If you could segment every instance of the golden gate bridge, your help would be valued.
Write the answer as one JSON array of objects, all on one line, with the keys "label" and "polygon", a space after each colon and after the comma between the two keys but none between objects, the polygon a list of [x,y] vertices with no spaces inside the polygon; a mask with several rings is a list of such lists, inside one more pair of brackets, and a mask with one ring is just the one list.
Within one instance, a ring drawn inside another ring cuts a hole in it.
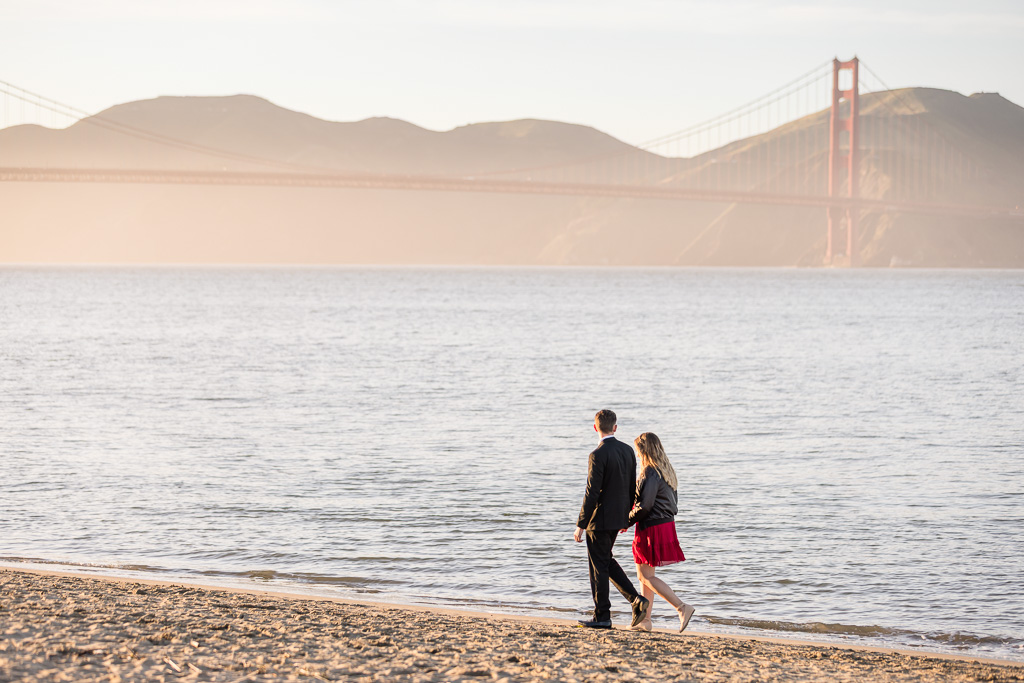
[{"label": "golden gate bridge", "polygon": [[[23,121],[31,111],[56,127],[59,120],[94,125],[131,138],[265,170],[32,167],[0,167],[0,182],[42,182],[149,183],[381,189],[570,195],[820,207],[825,209],[826,262],[855,264],[859,220],[865,211],[1024,219],[1020,206],[972,201],[972,185],[990,172],[958,137],[923,116],[918,105],[891,89],[856,57],[848,61],[832,60],[771,92],[713,119],[617,152],[544,165],[453,174],[376,173],[306,165],[257,157],[183,140],[97,116],[0,80],[5,124],[9,124],[11,106],[20,107]],[[864,66],[879,87],[872,87],[861,71]],[[861,190],[871,184],[870,197]]]}]

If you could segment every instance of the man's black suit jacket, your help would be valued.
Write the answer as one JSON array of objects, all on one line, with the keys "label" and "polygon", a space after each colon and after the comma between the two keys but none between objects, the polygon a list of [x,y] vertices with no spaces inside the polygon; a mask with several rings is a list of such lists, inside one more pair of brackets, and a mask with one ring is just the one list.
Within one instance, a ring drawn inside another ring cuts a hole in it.
[{"label": "man's black suit jacket", "polygon": [[628,516],[635,500],[636,459],[632,447],[609,436],[590,454],[586,491],[577,526],[589,531],[618,530],[628,527]]}]

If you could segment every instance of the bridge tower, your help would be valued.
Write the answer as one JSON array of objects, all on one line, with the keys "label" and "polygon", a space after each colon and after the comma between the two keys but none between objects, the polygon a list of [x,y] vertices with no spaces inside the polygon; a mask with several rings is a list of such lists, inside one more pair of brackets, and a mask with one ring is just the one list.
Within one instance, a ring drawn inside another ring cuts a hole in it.
[{"label": "bridge tower", "polygon": [[[828,194],[830,198],[846,197],[855,199],[859,197],[859,59],[855,57],[848,61],[833,60],[833,77],[830,128]],[[844,217],[846,226],[845,262],[852,266],[856,266],[857,231],[861,209],[854,205],[849,205],[844,209],[831,204],[827,210],[828,229],[825,264],[833,264],[836,260],[837,237]],[[851,71],[852,81],[848,89],[840,89],[841,71]],[[843,109],[847,109],[845,117]]]}]

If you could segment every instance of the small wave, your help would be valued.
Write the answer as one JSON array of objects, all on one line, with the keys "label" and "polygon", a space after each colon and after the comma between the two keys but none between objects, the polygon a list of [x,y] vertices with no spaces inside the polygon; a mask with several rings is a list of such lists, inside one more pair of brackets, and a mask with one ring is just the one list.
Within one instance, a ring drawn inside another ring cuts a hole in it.
[{"label": "small wave", "polygon": [[63,567],[82,570],[106,570],[153,573],[172,575],[176,577],[187,575],[235,579],[239,578],[260,581],[352,586],[365,586],[383,584],[395,584],[400,582],[382,578],[369,579],[365,577],[337,576],[298,572],[284,572],[268,569],[259,569],[240,571],[208,570],[193,570],[155,566],[142,564],[114,563],[92,563],[9,556],[0,556],[0,562],[12,565],[34,565]]},{"label": "small wave", "polygon": [[196,401],[211,402],[225,402],[230,401],[245,402],[249,402],[253,399],[246,397],[231,397],[227,396],[223,397],[219,396],[214,396],[212,397],[196,397],[192,399]]},{"label": "small wave", "polygon": [[0,563],[40,565],[47,566],[58,566],[82,569],[138,571],[139,572],[169,572],[168,568],[139,564],[113,563],[112,564],[98,563],[77,562],[47,559],[9,556],[0,556]]},{"label": "small wave", "polygon": [[444,596],[418,594],[408,596],[412,604],[435,605],[435,606],[468,608],[477,611],[489,609],[498,613],[532,615],[553,613],[560,615],[582,616],[590,612],[591,607],[577,608],[556,605],[528,600],[519,599],[511,600],[492,598],[478,598],[454,596],[450,595]]},{"label": "small wave", "polygon": [[910,630],[873,625],[867,626],[817,622],[798,622],[705,616],[704,620],[713,624],[759,630],[834,636],[849,636],[882,639],[895,639],[910,644],[925,645],[945,645],[960,649],[972,648],[981,645],[995,645],[1021,648],[1024,644],[1024,640],[1006,637],[990,636],[959,632],[919,632]]},{"label": "small wave", "polygon": [[901,630],[877,626],[862,626],[813,622],[807,623],[737,618],[726,618],[707,616],[706,621],[715,624],[762,630],[837,635],[853,635],[865,637],[875,637],[897,635],[902,634]]},{"label": "small wave", "polygon": [[402,582],[381,578],[372,578],[353,576],[337,576],[300,572],[285,572],[269,569],[256,569],[235,572],[231,571],[204,571],[200,573],[206,576],[211,576],[227,578],[240,578],[263,582],[271,582],[345,586],[350,587],[361,587],[400,583]]}]

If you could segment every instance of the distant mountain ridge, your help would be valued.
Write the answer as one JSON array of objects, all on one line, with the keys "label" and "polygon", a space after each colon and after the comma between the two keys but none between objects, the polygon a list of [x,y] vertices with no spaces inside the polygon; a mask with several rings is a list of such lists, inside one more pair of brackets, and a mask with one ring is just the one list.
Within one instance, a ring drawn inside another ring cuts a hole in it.
[{"label": "distant mountain ridge", "polygon": [[[0,262],[237,263],[388,263],[718,265],[789,266],[822,264],[825,218],[822,209],[737,204],[446,193],[267,188],[0,183]],[[118,105],[61,131],[25,125],[0,130],[0,166],[269,170],[248,157],[313,169],[382,173],[470,175],[574,163],[623,154],[641,161],[655,157],[588,126],[532,119],[471,124],[440,133],[389,117],[335,123],[283,108],[251,94],[222,97],[163,97]],[[936,89],[913,88],[862,95],[863,120],[895,110],[910,120],[918,116],[977,159],[987,172],[968,192],[973,200],[1024,203],[1024,109],[993,93],[964,95]],[[1024,267],[1024,225],[1017,221],[869,214],[863,216],[860,259],[865,265],[968,266]],[[826,110],[687,161],[675,173],[698,173],[701,167],[772,144],[828,119]],[[891,169],[881,159],[864,158],[864,195],[884,199],[892,188]],[[111,124],[225,151],[229,157],[208,155],[107,129]],[[807,159],[823,172],[828,149],[822,143]]]},{"label": "distant mountain ridge", "polygon": [[[611,154],[634,149],[615,138],[585,126],[542,120],[525,120],[471,124],[443,132],[432,131],[398,119],[372,118],[354,122],[332,122],[290,110],[250,94],[221,97],[163,97],[118,105],[98,113],[93,119],[127,126],[171,138],[241,154],[294,164],[343,171],[406,173],[462,173],[487,172],[540,164],[553,164],[582,159],[595,154]],[[63,130],[40,129],[23,132],[19,126],[0,131],[0,147],[7,165],[33,165],[43,155],[54,165],[108,167],[135,167],[144,159],[147,168],[166,168],[254,170],[259,166],[179,150],[107,130],[86,119]]]}]

